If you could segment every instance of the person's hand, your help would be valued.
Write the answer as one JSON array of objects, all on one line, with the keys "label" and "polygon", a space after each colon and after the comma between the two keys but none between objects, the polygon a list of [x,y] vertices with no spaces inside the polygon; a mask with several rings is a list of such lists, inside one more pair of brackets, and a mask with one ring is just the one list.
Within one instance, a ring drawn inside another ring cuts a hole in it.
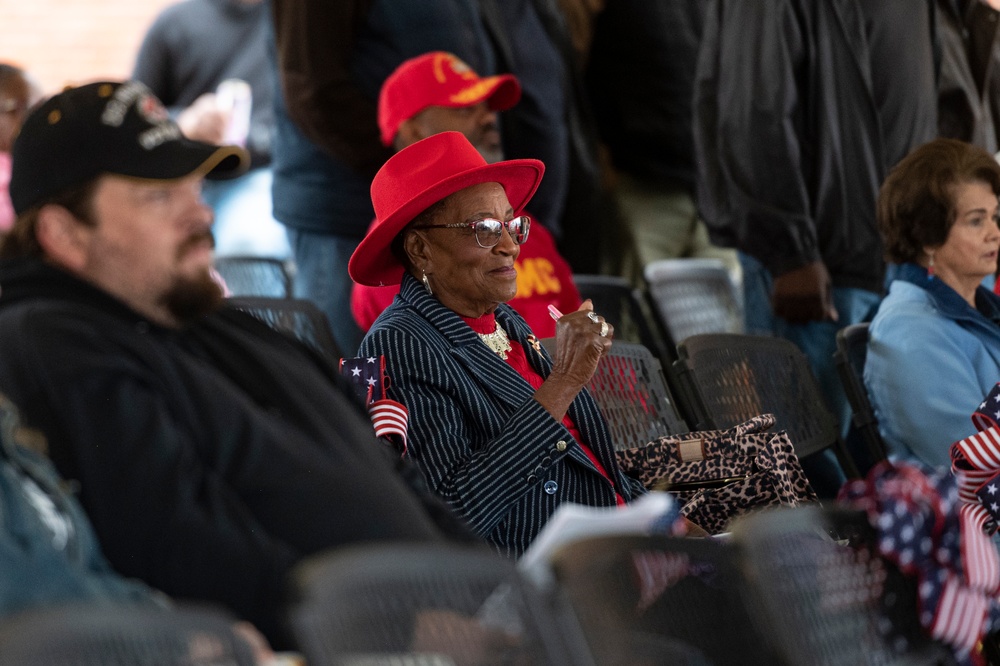
[{"label": "person's hand", "polygon": [[233,631],[252,647],[256,663],[265,666],[275,663],[275,656],[267,640],[257,629],[251,622],[240,621],[233,623]]},{"label": "person's hand", "polygon": [[576,311],[562,316],[556,323],[556,344],[552,374],[564,377],[581,387],[590,381],[602,356],[611,349],[614,327],[594,311],[591,299],[586,299]]},{"label": "person's hand", "polygon": [[485,627],[475,619],[448,610],[425,610],[416,615],[412,642],[410,649],[415,652],[446,654],[457,666],[471,666],[501,661],[498,656],[508,651],[516,649],[520,643],[518,637],[502,631]]},{"label": "person's hand", "polygon": [[225,133],[229,120],[229,114],[219,107],[215,93],[205,93],[197,98],[193,104],[185,109],[178,115],[177,122],[183,134],[189,139],[219,145],[223,143]]},{"label": "person's hand", "polygon": [[838,320],[839,316],[833,304],[832,293],[832,283],[828,272],[822,261],[815,261],[811,263],[778,276],[774,280],[772,303],[774,314],[791,323],[799,324],[813,321]]}]

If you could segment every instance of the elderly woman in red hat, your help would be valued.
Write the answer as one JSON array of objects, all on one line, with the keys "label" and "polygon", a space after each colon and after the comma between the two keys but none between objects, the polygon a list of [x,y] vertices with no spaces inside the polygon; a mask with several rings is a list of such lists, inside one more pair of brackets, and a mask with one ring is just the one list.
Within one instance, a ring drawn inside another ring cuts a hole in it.
[{"label": "elderly woman in red hat", "polygon": [[350,259],[349,270],[354,281],[371,286],[401,284],[399,297],[375,322],[361,345],[359,356],[384,359],[391,382],[386,395],[409,408],[407,454],[421,467],[431,487],[481,535],[510,557],[520,556],[559,504],[568,501],[593,506],[621,506],[643,492],[643,487],[618,469],[608,428],[585,387],[612,341],[613,327],[593,311],[590,300],[558,320],[554,359],[548,356],[521,317],[505,303],[516,294],[515,260],[530,231],[530,219],[520,214],[540,182],[545,167],[539,161],[521,159],[488,164],[460,132],[444,132],[415,143],[396,154],[378,171],[371,188],[377,220]]}]

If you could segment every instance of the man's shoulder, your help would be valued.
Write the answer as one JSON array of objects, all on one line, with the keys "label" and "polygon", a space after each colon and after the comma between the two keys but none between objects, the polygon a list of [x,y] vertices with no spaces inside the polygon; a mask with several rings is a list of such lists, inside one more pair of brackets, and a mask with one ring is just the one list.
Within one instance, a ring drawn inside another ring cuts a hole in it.
[{"label": "man's shoulder", "polygon": [[66,299],[33,298],[0,305],[0,333],[35,334],[60,331],[67,332],[77,331],[81,333],[92,331],[108,330],[110,324],[115,318],[91,305]]}]

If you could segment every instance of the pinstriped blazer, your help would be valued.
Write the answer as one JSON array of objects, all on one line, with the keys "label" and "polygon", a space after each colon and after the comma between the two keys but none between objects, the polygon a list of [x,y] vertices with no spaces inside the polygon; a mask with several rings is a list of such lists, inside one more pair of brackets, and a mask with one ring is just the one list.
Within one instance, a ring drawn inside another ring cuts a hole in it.
[{"label": "pinstriped blazer", "polygon": [[[591,396],[583,389],[568,412],[590,448],[614,480],[614,488],[594,466],[564,426],[552,418],[533,398],[534,388],[489,348],[459,316],[426,292],[417,280],[405,273],[399,295],[374,324],[360,346],[359,356],[372,357],[384,355],[389,379],[388,397],[405,404],[409,411],[408,455],[420,466],[430,485],[472,528],[508,557],[519,557],[560,503],[571,502],[593,506],[615,506],[615,489],[628,501],[644,492],[641,484],[623,474],[617,465],[609,431]],[[512,343],[523,345],[530,365],[545,378],[551,372],[551,360],[543,349],[539,353],[526,342],[531,330],[515,311],[502,303],[496,311],[496,323],[506,331]]]}]

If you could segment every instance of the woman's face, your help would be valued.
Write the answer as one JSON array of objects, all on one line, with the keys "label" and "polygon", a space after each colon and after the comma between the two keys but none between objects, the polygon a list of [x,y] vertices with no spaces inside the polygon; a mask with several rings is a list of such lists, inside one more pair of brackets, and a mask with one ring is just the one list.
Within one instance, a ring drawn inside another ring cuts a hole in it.
[{"label": "woman's face", "polygon": [[954,189],[954,202],[955,220],[943,245],[928,252],[933,256],[935,274],[959,293],[973,291],[983,278],[996,272],[998,249],[1000,245],[1000,231],[997,224],[998,198],[989,185],[981,180],[957,184]]},{"label": "woman's face", "polygon": [[[422,271],[426,273],[434,294],[443,304],[459,314],[468,317],[478,317],[494,310],[499,303],[509,301],[516,293],[516,271],[513,265],[519,254],[519,248],[504,228],[499,242],[492,248],[481,248],[471,227],[413,230],[406,246],[419,278]],[[505,222],[513,218],[513,212],[502,186],[497,183],[483,183],[460,190],[445,199],[443,208],[426,224],[434,226],[472,222],[486,218],[493,218]]]}]

